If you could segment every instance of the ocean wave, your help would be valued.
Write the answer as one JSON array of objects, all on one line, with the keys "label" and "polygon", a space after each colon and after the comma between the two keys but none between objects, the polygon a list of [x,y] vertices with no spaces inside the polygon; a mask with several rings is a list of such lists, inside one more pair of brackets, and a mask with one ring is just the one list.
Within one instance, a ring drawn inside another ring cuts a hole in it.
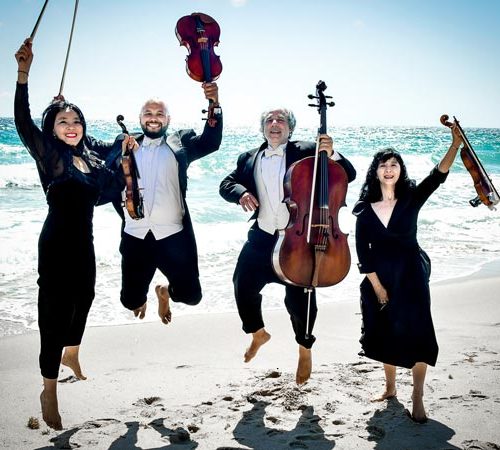
[{"label": "ocean wave", "polygon": [[34,163],[21,163],[23,164],[0,165],[0,189],[41,189],[38,173]]},{"label": "ocean wave", "polygon": [[[196,162],[188,169],[189,185],[187,199],[198,243],[201,281],[204,294],[202,302],[195,308],[176,305],[175,315],[235,310],[232,275],[240,250],[247,237],[249,213],[245,213],[239,205],[226,203],[218,194],[219,181],[236,168],[237,155],[261,144],[262,138],[259,131],[251,128],[239,129],[226,127],[220,150]],[[37,239],[46,214],[47,207],[34,162],[20,142],[14,127],[9,123],[7,136],[2,132],[0,139],[0,189],[2,221],[0,227],[0,313],[4,322],[31,329],[36,328],[37,303]],[[471,273],[487,261],[500,258],[500,223],[498,211],[491,211],[483,205],[473,209],[468,203],[476,194],[471,177],[458,158],[444,184],[430,198],[419,215],[419,243],[430,255],[433,265],[432,282]],[[349,158],[357,170],[357,179],[348,186],[347,205],[338,215],[342,231],[349,234],[348,240],[351,251],[352,267],[348,277],[337,286],[320,290],[317,302],[357,301],[361,277],[355,265],[357,261],[355,246],[355,218],[351,213],[374,152],[388,146],[393,146],[403,154],[410,176],[418,181],[422,180],[442,157],[451,140],[447,128],[362,127],[333,128],[331,132],[335,142],[335,148]],[[134,320],[133,315],[122,307],[119,298],[121,282],[120,255],[118,250],[120,239],[120,219],[112,207],[107,205],[95,209],[94,230],[97,270],[96,298],[89,317],[89,325],[128,323]],[[498,188],[500,183],[500,130],[476,129],[468,133],[470,141],[477,144],[476,150]],[[117,133],[117,125],[111,121],[92,121],[89,128],[98,139],[113,140]],[[264,290],[264,309],[283,308],[283,286],[271,285]],[[312,140],[317,129],[297,129],[294,139]],[[0,335],[11,332],[11,326],[0,323]],[[158,271],[151,285],[165,280]],[[158,320],[152,312],[145,320]],[[154,290],[149,297],[154,300]]]}]

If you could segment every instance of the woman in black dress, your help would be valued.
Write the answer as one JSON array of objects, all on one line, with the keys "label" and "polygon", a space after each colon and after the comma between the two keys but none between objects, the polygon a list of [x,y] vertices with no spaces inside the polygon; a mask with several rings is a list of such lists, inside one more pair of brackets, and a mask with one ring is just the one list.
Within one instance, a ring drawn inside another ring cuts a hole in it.
[{"label": "woman in black dress", "polygon": [[427,365],[435,365],[439,353],[431,315],[429,286],[430,260],[419,246],[417,239],[417,224],[419,211],[429,197],[445,180],[462,142],[457,130],[453,127],[451,145],[442,160],[420,184],[409,179],[403,160],[398,152],[390,148],[376,153],[367,173],[366,179],[362,187],[359,201],[355,206],[353,212],[357,218],[356,225],[356,246],[360,272],[366,275],[361,284],[362,335],[360,340],[362,347],[361,355],[384,363],[386,390],[378,400],[383,400],[396,396],[396,366],[411,368],[413,377],[412,410],[411,418],[420,423],[427,420],[422,398]]},{"label": "woman in black dress", "polygon": [[15,55],[18,65],[18,74],[14,110],[16,128],[23,143],[35,160],[49,208],[39,239],[38,248],[38,271],[39,275],[38,316],[41,344],[39,361],[44,387],[40,397],[43,418],[47,425],[57,430],[62,429],[57,399],[57,381],[60,363],[71,368],[78,379],[85,379],[79,361],[79,349],[90,307],[94,298],[95,275],[96,271],[92,229],[93,209],[110,176],[102,161],[89,148],[100,143],[86,135],[86,126],[84,118],[79,108],[62,100],[54,101],[43,113],[41,129],[36,126],[32,119],[29,106],[27,79],[33,57],[31,40],[27,39]]}]

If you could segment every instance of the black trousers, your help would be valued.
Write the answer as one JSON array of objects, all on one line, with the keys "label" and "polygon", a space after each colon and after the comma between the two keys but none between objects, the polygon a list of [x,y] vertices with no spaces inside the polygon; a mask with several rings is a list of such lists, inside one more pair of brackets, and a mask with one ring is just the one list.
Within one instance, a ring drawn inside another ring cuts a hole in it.
[{"label": "black trousers", "polygon": [[157,268],[168,279],[170,296],[173,301],[193,305],[199,304],[202,294],[199,276],[196,245],[184,229],[177,233],[160,240],[156,240],[150,230],[144,239],[140,239],[123,232],[120,247],[120,252],[122,256],[122,287],[120,297],[122,303],[127,309],[134,310],[146,303],[149,287]]},{"label": "black trousers", "polygon": [[39,240],[38,281],[39,288],[38,297],[38,320],[41,345],[39,361],[42,376],[51,379],[58,378],[62,352],[65,346],[76,346],[81,344],[89,311],[95,295],[94,290],[96,275],[95,258],[91,235],[84,236],[83,232],[77,240],[74,236],[65,236],[63,231],[53,226],[52,222],[46,221]]},{"label": "black trousers", "polygon": [[297,343],[307,348],[311,348],[315,340],[312,332],[317,314],[317,308],[315,292],[311,295],[309,330],[306,330],[308,296],[303,287],[294,286],[283,282],[277,277],[272,266],[272,253],[277,237],[264,232],[254,225],[249,231],[247,240],[240,253],[233,277],[234,291],[239,314],[242,321],[242,328],[247,333],[252,333],[264,327],[261,305],[262,299],[261,291],[267,283],[278,283],[285,286],[285,305],[289,314]]}]

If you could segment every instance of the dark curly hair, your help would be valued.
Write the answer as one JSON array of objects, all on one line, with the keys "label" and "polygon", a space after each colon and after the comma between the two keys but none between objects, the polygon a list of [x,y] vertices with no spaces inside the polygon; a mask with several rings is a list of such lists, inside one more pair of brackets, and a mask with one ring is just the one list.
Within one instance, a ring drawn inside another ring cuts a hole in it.
[{"label": "dark curly hair", "polygon": [[49,142],[58,143],[58,139],[54,134],[54,125],[57,114],[62,111],[73,110],[78,116],[83,128],[83,137],[77,145],[76,148],[77,152],[82,152],[85,146],[84,142],[86,135],[86,122],[82,112],[76,105],[65,101],[55,101],[48,106],[44,111],[42,115],[41,127],[44,138]]},{"label": "dark curly hair", "polygon": [[395,158],[398,162],[401,168],[401,174],[395,186],[395,197],[399,198],[415,186],[414,180],[409,179],[406,167],[400,154],[393,148],[390,147],[379,151],[375,154],[371,163],[368,169],[365,181],[362,186],[359,199],[365,201],[372,203],[382,200],[382,194],[379,181],[376,174],[379,164],[383,163],[392,158]]}]

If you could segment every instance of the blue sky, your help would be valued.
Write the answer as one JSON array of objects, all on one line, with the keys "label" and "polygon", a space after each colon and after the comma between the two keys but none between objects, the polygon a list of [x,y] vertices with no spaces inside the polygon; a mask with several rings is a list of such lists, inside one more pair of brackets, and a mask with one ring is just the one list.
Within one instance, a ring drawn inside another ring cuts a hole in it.
[{"label": "blue sky", "polygon": [[[441,113],[456,115],[464,126],[500,127],[500,2],[492,0],[414,0],[288,0],[80,0],[79,9],[64,91],[66,98],[80,106],[87,118],[113,119],[119,112],[134,121],[145,98],[159,96],[167,101],[174,124],[198,121],[205,103],[200,85],[185,74],[186,47],[180,47],[174,33],[175,23],[181,17],[197,10],[212,15],[221,25],[220,45],[215,52],[221,56],[223,71],[218,83],[227,124],[255,126],[262,109],[286,105],[295,111],[300,125],[315,125],[318,120],[317,112],[307,106],[307,94],[312,93],[318,80],[324,80],[336,105],[328,114],[328,125],[438,125]],[[33,115],[38,116],[59,88],[74,4],[72,0],[50,0],[34,42],[35,57],[30,76],[30,95]],[[11,116],[16,74],[16,64],[13,55],[25,37],[29,36],[44,0],[1,0],[0,5],[0,116]]]}]

